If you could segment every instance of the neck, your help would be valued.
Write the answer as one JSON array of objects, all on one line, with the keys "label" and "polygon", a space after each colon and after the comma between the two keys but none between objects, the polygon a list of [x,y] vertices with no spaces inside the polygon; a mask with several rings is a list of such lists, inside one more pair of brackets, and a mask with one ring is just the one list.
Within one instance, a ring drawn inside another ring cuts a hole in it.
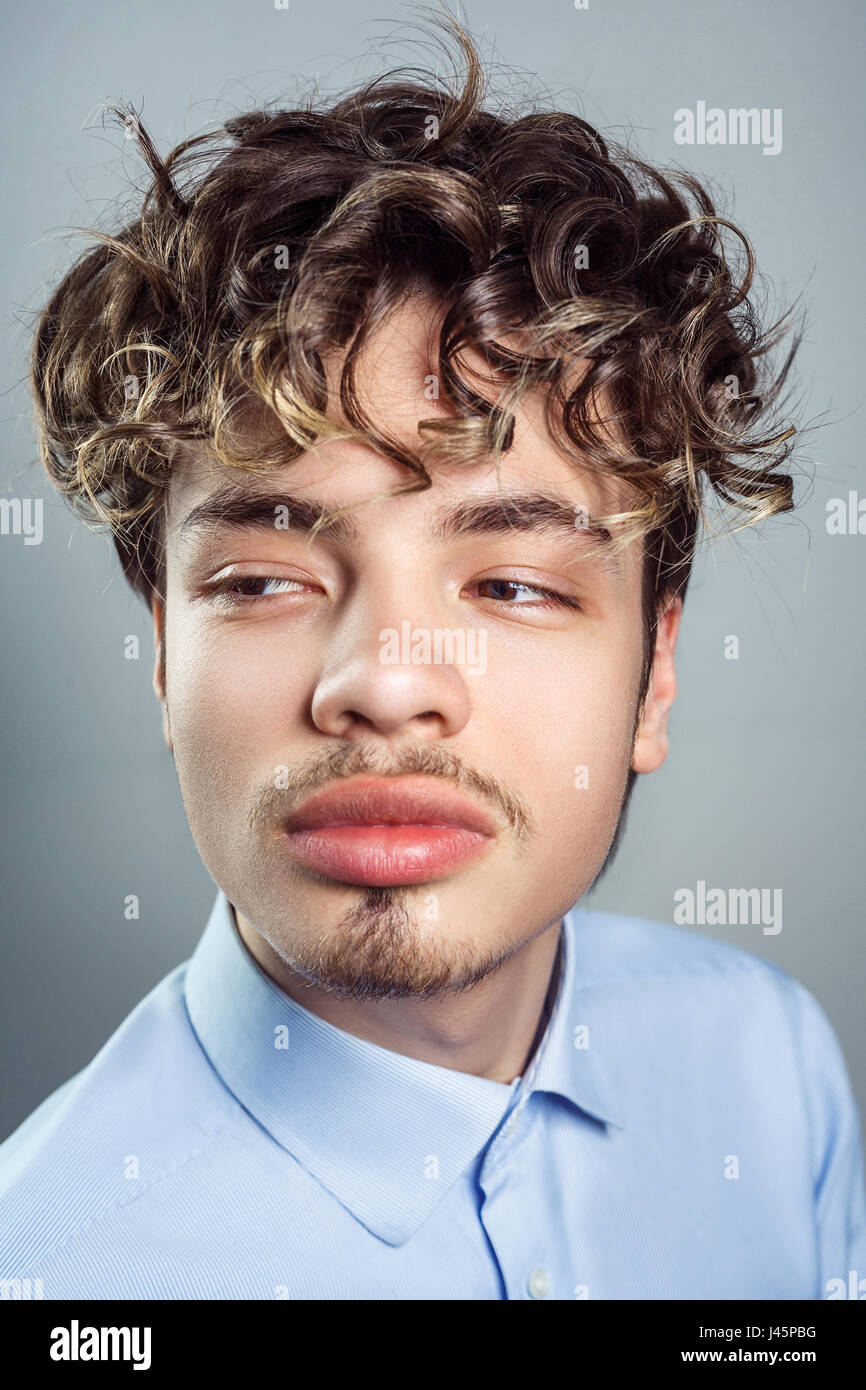
[{"label": "neck", "polygon": [[547,927],[507,958],[500,967],[468,990],[435,998],[357,1000],[336,996],[312,985],[296,974],[250,922],[237,909],[232,909],[242,942],[257,964],[294,1002],[342,1030],[381,1047],[426,1062],[507,1084],[523,1074],[536,1052],[545,1033],[557,995],[561,973],[561,919]]}]

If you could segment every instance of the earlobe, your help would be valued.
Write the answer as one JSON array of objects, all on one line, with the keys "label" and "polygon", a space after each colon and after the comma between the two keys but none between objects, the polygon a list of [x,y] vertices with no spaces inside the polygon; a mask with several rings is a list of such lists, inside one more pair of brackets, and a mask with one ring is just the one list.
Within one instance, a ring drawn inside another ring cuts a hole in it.
[{"label": "earlobe", "polygon": [[644,773],[657,770],[665,760],[669,749],[668,724],[671,709],[677,690],[674,653],[682,612],[682,599],[678,596],[673,600],[660,619],[657,628],[652,672],[642,715],[635,738],[630,766],[632,771]]}]

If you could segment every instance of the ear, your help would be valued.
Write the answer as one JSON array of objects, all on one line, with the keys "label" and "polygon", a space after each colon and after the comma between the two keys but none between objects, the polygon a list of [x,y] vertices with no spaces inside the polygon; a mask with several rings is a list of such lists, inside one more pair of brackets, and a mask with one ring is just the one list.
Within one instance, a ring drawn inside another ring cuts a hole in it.
[{"label": "ear", "polygon": [[169,751],[173,751],[166,697],[165,678],[165,605],[163,600],[155,596],[152,601],[152,611],[154,631],[155,663],[153,677],[153,689],[162,705],[163,727],[164,740]]},{"label": "ear", "polygon": [[643,773],[652,772],[662,765],[668,753],[668,719],[677,690],[674,654],[682,613],[682,599],[679,595],[670,604],[658,622],[653,663],[647,694],[635,738],[630,767],[633,771]]}]

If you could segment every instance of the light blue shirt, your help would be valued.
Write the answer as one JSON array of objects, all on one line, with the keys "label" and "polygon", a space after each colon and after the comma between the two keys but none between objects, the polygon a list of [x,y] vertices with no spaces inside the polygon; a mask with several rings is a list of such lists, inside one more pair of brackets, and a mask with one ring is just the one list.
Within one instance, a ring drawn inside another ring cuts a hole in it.
[{"label": "light blue shirt", "polygon": [[564,918],[562,975],[552,1017],[525,1076],[508,1085],[416,1060],[356,1038],[291,1001],[252,960],[222,892],[192,959],[171,972],[134,1010],[89,1065],[53,1093],[0,1148],[0,1276],[6,1296],[54,1299],[823,1299],[840,1286],[866,1294],[866,1219],[859,1119],[839,1045],[821,1007],[792,977],[738,948],[668,925],[577,908]]}]

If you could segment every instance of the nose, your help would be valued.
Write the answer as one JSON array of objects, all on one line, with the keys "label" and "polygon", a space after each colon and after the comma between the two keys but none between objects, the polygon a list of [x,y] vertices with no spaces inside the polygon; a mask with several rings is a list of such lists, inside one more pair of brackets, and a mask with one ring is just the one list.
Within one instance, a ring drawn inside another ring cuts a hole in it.
[{"label": "nose", "polygon": [[[313,696],[312,719],[321,732],[343,738],[378,734],[393,740],[404,733],[415,739],[441,739],[460,733],[470,716],[470,699],[465,674],[452,662],[429,659],[435,643],[423,640],[423,633],[434,634],[438,629],[410,619],[406,602],[394,602],[394,584],[380,599],[359,600],[334,632]],[[411,661],[412,652],[423,659]]]}]

